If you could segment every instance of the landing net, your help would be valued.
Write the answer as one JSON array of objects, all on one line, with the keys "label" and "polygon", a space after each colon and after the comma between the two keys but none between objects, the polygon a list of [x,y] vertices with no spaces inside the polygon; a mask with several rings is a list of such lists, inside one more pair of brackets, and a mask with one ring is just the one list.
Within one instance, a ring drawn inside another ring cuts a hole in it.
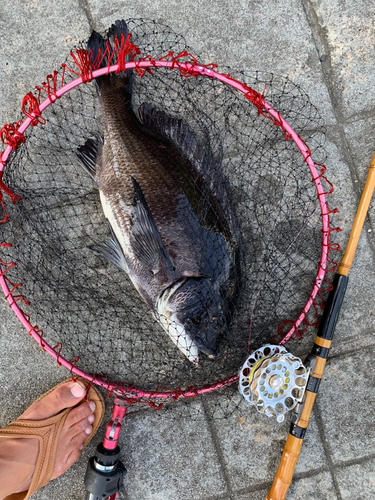
[{"label": "landing net", "polygon": [[[22,118],[31,124],[26,131],[21,122],[5,126],[1,132],[2,142],[8,146],[3,155],[1,189],[0,259],[1,284],[10,305],[37,342],[75,375],[82,375],[133,402],[144,402],[157,407],[165,400],[185,399],[233,384],[248,353],[267,342],[284,343],[316,328],[325,293],[330,287],[328,272],[335,270],[328,252],[338,247],[330,242],[330,211],[325,196],[333,190],[325,176],[324,126],[321,118],[303,90],[285,78],[267,73],[204,65],[179,34],[154,22],[131,20],[126,22],[132,35],[126,49],[119,47],[106,71],[132,67],[132,105],[135,112],[144,102],[185,123],[215,160],[216,171],[210,170],[210,179],[215,193],[225,192],[238,229],[239,268],[228,308],[228,329],[219,341],[217,356],[213,361],[201,353],[197,368],[179,351],[155,319],[124,272],[91,251],[88,247],[100,244],[110,236],[96,186],[79,164],[75,152],[90,136],[103,134],[102,110],[92,79],[96,67],[90,66],[85,43],[74,49],[66,63],[24,99]],[[234,408],[229,396],[222,398],[220,412],[225,414]],[[211,222],[211,230],[220,232],[219,221]],[[190,189],[197,189],[197,180],[190,179]],[[58,99],[65,85],[73,87]],[[209,213],[210,209],[206,198],[202,207]]]}]

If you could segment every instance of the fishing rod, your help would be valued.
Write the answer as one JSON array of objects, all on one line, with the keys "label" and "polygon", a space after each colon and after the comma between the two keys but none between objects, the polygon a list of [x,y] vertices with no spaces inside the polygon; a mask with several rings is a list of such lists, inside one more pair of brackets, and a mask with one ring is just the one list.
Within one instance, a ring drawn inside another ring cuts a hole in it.
[{"label": "fishing rod", "polygon": [[289,433],[277,471],[271,488],[265,500],[285,500],[301,450],[306,431],[325,367],[340,310],[345,294],[349,274],[375,186],[375,153],[369,168],[368,175],[346,249],[333,282],[333,287],[329,294],[315,342],[312,351],[305,361],[306,368],[310,369],[310,375],[307,384],[303,403],[296,406],[296,410],[293,416]]}]

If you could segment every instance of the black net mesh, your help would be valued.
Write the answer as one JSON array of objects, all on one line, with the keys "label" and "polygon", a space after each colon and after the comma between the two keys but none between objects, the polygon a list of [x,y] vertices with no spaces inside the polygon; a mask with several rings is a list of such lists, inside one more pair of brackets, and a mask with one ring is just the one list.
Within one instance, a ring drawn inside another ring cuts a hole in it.
[{"label": "black net mesh", "polygon": [[[77,366],[88,373],[106,375],[110,381],[131,384],[142,389],[201,387],[229,377],[238,372],[250,350],[272,340],[284,320],[297,318],[311,291],[322,249],[321,212],[315,187],[306,163],[293,141],[286,141],[282,130],[265,117],[241,94],[216,80],[204,77],[183,77],[178,70],[155,69],[141,77],[134,73],[132,103],[135,111],[143,102],[183,121],[205,147],[205,153],[215,160],[210,162],[208,171],[184,181],[184,189],[199,193],[200,218],[213,234],[223,233],[223,222],[210,203],[213,198],[220,203],[224,217],[238,246],[239,265],[225,290],[227,330],[221,334],[215,360],[201,353],[197,368],[177,348],[157,321],[125,273],[89,249],[93,245],[99,245],[110,236],[96,186],[79,164],[75,152],[93,134],[103,135],[103,119],[101,105],[93,83],[84,84],[65,95],[42,114],[48,123],[28,130],[26,143],[12,156],[5,169],[4,182],[23,199],[14,206],[7,206],[9,221],[0,225],[1,241],[12,242],[12,248],[1,248],[1,259],[17,261],[17,266],[8,273],[8,278],[23,282],[23,294],[31,303],[27,310],[32,322],[43,329],[45,341],[52,345],[62,342],[61,354],[68,360],[80,357]],[[325,160],[323,123],[303,91],[286,78],[264,73],[218,68],[262,93],[265,89],[265,98],[309,145],[315,161],[321,163]],[[129,20],[128,24],[133,43],[140,48],[143,56],[150,54],[157,60],[172,50],[177,54],[187,48],[183,38],[164,26],[151,22]],[[204,190],[210,182],[211,198]],[[228,224],[229,213],[233,215],[232,223]]]}]

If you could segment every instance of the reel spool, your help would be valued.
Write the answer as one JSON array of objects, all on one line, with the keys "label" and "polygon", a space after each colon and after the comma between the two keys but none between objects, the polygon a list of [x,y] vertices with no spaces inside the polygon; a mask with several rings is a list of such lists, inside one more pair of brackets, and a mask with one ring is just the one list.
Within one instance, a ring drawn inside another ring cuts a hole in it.
[{"label": "reel spool", "polygon": [[239,390],[243,397],[261,413],[269,417],[275,417],[279,423],[283,422],[286,413],[295,408],[303,400],[310,370],[304,366],[300,358],[294,356],[281,346],[267,344],[252,353],[243,365],[239,374]]}]

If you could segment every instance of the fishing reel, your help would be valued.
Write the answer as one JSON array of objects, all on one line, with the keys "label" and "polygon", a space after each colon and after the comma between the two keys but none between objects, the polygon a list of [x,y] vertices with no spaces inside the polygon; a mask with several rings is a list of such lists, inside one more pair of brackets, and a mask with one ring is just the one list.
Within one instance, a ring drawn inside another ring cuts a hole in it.
[{"label": "fishing reel", "polygon": [[286,413],[294,409],[298,404],[302,403],[309,375],[310,369],[305,367],[300,359],[294,356],[283,347],[269,344],[254,351],[246,360],[239,373],[239,390],[248,403],[256,407],[257,411],[269,417],[275,417],[279,423],[283,422]]}]

